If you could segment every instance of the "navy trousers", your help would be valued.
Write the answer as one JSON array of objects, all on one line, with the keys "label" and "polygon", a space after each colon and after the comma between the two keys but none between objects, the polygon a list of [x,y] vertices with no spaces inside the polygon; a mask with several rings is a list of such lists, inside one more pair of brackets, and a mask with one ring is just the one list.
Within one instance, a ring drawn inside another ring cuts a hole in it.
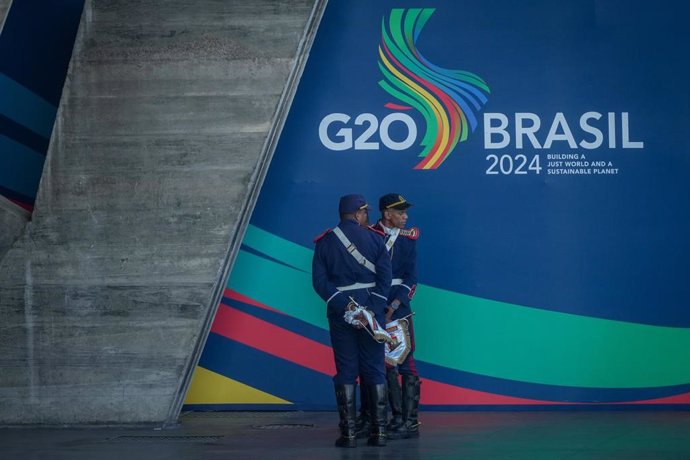
[{"label": "navy trousers", "polygon": [[341,319],[329,319],[330,336],[335,360],[336,374],[333,378],[334,384],[355,384],[358,376],[361,376],[363,385],[386,384],[385,371],[385,353],[384,344],[378,343],[363,329],[357,329]]}]

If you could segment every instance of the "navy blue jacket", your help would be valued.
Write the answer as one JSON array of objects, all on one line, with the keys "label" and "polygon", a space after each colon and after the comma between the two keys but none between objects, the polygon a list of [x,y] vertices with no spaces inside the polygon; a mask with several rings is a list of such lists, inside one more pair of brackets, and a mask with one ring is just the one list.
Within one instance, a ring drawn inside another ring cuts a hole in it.
[{"label": "navy blue jacket", "polygon": [[[402,280],[400,284],[392,285],[389,293],[388,300],[389,305],[396,299],[400,300],[400,305],[396,311],[391,315],[393,320],[407,316],[412,312],[410,303],[415,292],[417,281],[417,254],[416,241],[419,236],[419,230],[415,228],[401,230],[390,251],[390,256],[392,260],[392,279]],[[379,221],[375,227],[383,231],[383,227]],[[388,241],[389,236],[386,235],[384,242]]]},{"label": "navy blue jacket", "polygon": [[[361,264],[349,253],[333,231],[329,230],[315,240],[316,244],[312,266],[312,279],[314,289],[327,304],[328,318],[341,320],[351,295],[357,302],[373,311],[380,321],[385,312],[392,277],[390,257],[384,245],[383,238],[379,233],[369,228],[361,226],[354,220],[343,220],[338,225],[350,242],[355,245],[360,253],[375,266],[375,274]],[[337,287],[349,286],[356,283],[375,283],[374,287],[340,292]]]}]

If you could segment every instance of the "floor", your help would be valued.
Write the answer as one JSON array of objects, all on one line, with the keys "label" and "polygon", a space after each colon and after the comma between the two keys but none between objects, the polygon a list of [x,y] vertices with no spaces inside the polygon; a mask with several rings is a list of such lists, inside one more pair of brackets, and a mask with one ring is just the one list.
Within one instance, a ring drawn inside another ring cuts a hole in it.
[{"label": "floor", "polygon": [[144,459],[456,459],[690,459],[690,412],[676,411],[572,411],[564,412],[421,412],[422,433],[419,439],[389,441],[385,448],[368,447],[363,440],[356,449],[343,449],[332,447],[337,434],[337,414],[332,412],[195,412],[182,414],[177,427],[162,429],[154,427],[22,428],[0,428],[0,458],[4,460],[103,459],[133,460]]}]

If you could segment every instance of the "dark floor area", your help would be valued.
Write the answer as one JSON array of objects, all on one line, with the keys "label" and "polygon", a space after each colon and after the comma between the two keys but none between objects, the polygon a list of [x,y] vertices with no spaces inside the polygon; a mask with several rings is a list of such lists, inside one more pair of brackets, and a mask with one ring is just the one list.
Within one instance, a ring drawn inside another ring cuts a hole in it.
[{"label": "dark floor area", "polygon": [[422,434],[419,439],[391,441],[383,448],[368,447],[363,440],[356,449],[339,449],[332,446],[337,434],[337,414],[330,412],[195,412],[182,414],[179,426],[165,429],[151,427],[27,428],[0,428],[0,459],[36,459],[123,459],[404,459],[659,459],[690,459],[690,412],[576,411],[571,412],[425,412],[421,414]]}]

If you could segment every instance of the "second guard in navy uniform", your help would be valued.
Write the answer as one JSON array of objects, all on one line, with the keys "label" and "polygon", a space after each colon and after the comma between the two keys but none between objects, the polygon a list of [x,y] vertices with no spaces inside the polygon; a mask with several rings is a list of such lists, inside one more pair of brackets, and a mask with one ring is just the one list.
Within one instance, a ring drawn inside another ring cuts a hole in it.
[{"label": "second guard in navy uniform", "polygon": [[380,325],[385,324],[385,314],[392,276],[390,257],[381,234],[366,225],[368,221],[368,205],[362,195],[345,195],[339,201],[340,224],[317,238],[312,267],[313,288],[327,304],[327,314],[336,369],[336,374],[333,379],[340,420],[340,436],[336,441],[337,447],[356,447],[355,419],[356,411],[355,392],[357,376],[366,387],[370,396],[372,424],[368,445],[386,446],[387,401],[384,344],[376,341],[358,323],[350,324],[344,319],[344,315],[351,303],[351,297],[357,304],[365,306],[374,314]]},{"label": "second guard in navy uniform", "polygon": [[[397,368],[387,365],[387,377],[389,396],[391,407],[391,421],[388,427],[388,435],[390,439],[410,438],[419,436],[418,408],[421,382],[415,364],[413,355],[414,347],[414,333],[412,325],[411,301],[415,292],[417,280],[417,251],[416,244],[419,237],[419,230],[415,227],[404,229],[408,219],[407,209],[413,205],[399,194],[392,193],[380,197],[379,204],[381,218],[374,227],[385,233],[385,243],[391,257],[393,277],[391,289],[389,293],[386,322],[408,317],[409,331],[412,346],[412,350]],[[398,372],[402,377],[402,390],[398,381]]]}]

